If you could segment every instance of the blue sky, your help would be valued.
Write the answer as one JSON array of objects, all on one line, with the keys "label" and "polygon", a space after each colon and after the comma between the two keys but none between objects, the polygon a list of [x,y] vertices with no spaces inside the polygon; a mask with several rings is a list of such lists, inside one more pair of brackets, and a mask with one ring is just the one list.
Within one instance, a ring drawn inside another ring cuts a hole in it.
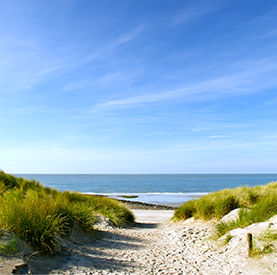
[{"label": "blue sky", "polygon": [[277,1],[255,0],[234,1],[182,0],[135,0],[93,0],[89,1],[75,0],[38,1],[32,0],[1,0],[0,33],[1,58],[0,101],[0,168],[8,173],[277,173]]}]

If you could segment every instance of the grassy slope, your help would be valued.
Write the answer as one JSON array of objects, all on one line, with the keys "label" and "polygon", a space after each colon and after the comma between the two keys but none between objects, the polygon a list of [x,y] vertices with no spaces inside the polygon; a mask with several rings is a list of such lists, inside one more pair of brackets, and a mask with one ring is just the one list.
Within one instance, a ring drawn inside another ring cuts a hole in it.
[{"label": "grassy slope", "polygon": [[[217,236],[220,237],[232,229],[241,227],[245,227],[253,223],[265,221],[277,213],[277,182],[273,182],[266,185],[249,188],[250,187],[241,187],[233,189],[225,189],[217,192],[211,193],[201,198],[187,202],[175,211],[174,218],[176,220],[184,220],[193,217],[197,219],[209,220],[214,219],[218,220],[228,213],[232,210],[238,208],[242,208],[236,221],[225,223],[222,222],[217,224],[216,231]],[[251,209],[248,211],[244,210],[246,209]]]},{"label": "grassy slope", "polygon": [[0,231],[8,230],[14,233],[21,239],[25,241],[36,249],[46,253],[52,253],[58,248],[57,241],[59,238],[70,234],[74,222],[78,222],[85,231],[93,233],[93,224],[95,220],[95,215],[99,213],[106,216],[117,226],[123,225],[134,221],[134,217],[130,210],[121,203],[115,200],[102,197],[90,196],[68,191],[62,192],[46,187],[34,180],[30,181],[23,178],[18,178],[0,171]]}]

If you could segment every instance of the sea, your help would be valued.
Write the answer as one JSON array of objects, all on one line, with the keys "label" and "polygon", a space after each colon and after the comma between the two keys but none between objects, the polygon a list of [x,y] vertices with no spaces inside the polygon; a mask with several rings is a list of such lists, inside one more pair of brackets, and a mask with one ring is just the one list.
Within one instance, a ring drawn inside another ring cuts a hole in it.
[{"label": "sea", "polygon": [[159,204],[173,206],[180,206],[185,202],[202,196],[211,192],[227,188],[233,188],[241,186],[245,186],[252,187],[258,185],[264,185],[271,182],[277,181],[277,174],[14,174],[18,177],[23,177],[27,179],[34,179],[49,187],[54,188],[60,191],[74,191],[86,194],[91,194],[104,195],[112,198],[142,202],[154,204]]}]

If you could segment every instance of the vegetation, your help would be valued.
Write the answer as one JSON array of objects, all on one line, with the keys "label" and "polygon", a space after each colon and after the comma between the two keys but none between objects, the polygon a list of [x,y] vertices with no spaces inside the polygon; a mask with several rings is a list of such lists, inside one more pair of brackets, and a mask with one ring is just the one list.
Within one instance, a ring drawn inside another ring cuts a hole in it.
[{"label": "vegetation", "polygon": [[118,197],[127,198],[138,198],[138,195],[122,195]]},{"label": "vegetation", "polygon": [[262,256],[262,255],[276,251],[277,231],[267,230],[266,231],[261,233],[261,234],[253,244],[253,248],[251,252],[251,256],[258,257]]},{"label": "vegetation", "polygon": [[18,178],[0,171],[0,230],[8,230],[15,234],[19,238],[41,252],[50,254],[58,249],[58,239],[70,234],[74,223],[76,222],[87,232],[93,233],[93,226],[95,219],[95,215],[99,213],[110,219],[117,227],[134,221],[134,216],[126,206],[116,200],[66,191],[62,192],[46,187],[34,180],[27,180],[23,178]]},{"label": "vegetation", "polygon": [[227,245],[233,237],[234,236],[232,236],[229,234],[227,234],[224,240],[224,245]]},{"label": "vegetation", "polygon": [[17,242],[18,240],[14,237],[16,236],[11,236],[13,237],[9,240],[4,240],[1,236],[0,239],[0,256],[1,254],[4,259],[4,257],[12,255],[12,254],[17,252]]},{"label": "vegetation", "polygon": [[218,220],[228,213],[232,210],[237,208],[241,208],[237,219],[227,222],[219,222],[216,226],[216,236],[219,238],[228,232],[233,229],[246,227],[253,223],[262,222],[277,214],[277,182],[273,182],[263,186],[258,186],[250,188],[248,187],[240,187],[233,189],[225,189],[217,192],[211,193],[201,198],[187,202],[175,211],[174,218],[176,220],[184,220],[193,217],[197,219],[209,220],[213,219]]}]

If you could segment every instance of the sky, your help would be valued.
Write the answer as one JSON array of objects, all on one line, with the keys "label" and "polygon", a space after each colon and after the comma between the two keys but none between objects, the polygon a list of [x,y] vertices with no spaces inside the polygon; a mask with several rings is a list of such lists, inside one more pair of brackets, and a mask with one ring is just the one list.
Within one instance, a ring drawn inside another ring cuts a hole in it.
[{"label": "sky", "polygon": [[54,0],[0,0],[0,168],[7,173],[138,174],[178,173],[277,173],[277,1],[273,0],[200,0]]}]

